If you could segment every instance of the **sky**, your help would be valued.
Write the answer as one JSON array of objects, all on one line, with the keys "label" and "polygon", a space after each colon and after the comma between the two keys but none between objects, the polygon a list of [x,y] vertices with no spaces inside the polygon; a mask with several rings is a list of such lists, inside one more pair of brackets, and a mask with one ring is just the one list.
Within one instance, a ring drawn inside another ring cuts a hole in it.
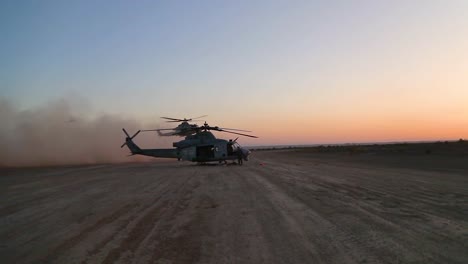
[{"label": "sky", "polygon": [[157,123],[160,116],[185,117],[208,115],[207,120],[211,125],[252,130],[260,139],[241,139],[248,144],[306,144],[438,140],[468,138],[468,0],[321,1],[15,1],[0,2],[0,96],[17,104],[23,109],[32,109],[61,98],[82,98],[89,107],[88,115],[104,113],[132,117],[147,123]]}]

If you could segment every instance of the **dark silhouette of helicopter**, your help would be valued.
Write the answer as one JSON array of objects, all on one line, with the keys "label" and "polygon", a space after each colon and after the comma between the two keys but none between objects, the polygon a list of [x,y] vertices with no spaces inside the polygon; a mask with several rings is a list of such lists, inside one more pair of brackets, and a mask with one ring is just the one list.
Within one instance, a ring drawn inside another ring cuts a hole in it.
[{"label": "dark silhouette of helicopter", "polygon": [[[198,119],[207,116],[205,115],[197,117],[187,119],[187,118],[182,119],[166,117],[160,117],[170,121],[165,121],[170,123],[177,122],[182,122],[178,126],[174,128],[160,129],[156,129],[140,130],[143,132],[156,131],[159,136],[179,136],[183,137],[187,136],[192,135],[202,130],[206,130],[204,126],[201,127],[196,124],[189,124],[188,121],[199,121]],[[252,132],[250,131],[237,129],[225,128],[220,128],[216,127],[217,129],[221,129],[226,130],[222,132],[236,131],[245,132]],[[172,131],[167,133],[163,133],[160,131]]]},{"label": "dark silhouette of helicopter", "polygon": [[[228,129],[210,126],[205,122],[203,126],[191,126],[190,130],[183,131],[186,135],[185,139],[177,142],[172,143],[175,148],[165,149],[142,149],[132,141],[142,130],[138,131],[131,137],[124,128],[123,130],[126,136],[125,142],[121,147],[127,146],[133,155],[140,155],[164,158],[175,158],[179,160],[184,160],[201,163],[212,162],[218,161],[227,163],[228,160],[237,160],[241,166],[242,161],[247,161],[251,151],[244,147],[241,147],[237,141],[238,138],[231,140],[218,139],[209,131],[216,131],[230,133],[248,137],[257,138],[256,136],[230,131]],[[191,121],[187,119],[177,120],[184,122]],[[176,135],[182,135],[181,133]]]}]

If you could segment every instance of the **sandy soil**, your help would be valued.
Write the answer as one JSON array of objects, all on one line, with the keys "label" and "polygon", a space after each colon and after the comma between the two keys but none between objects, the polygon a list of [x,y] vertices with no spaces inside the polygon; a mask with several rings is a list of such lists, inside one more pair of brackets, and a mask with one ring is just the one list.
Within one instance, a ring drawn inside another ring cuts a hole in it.
[{"label": "sandy soil", "polygon": [[[294,151],[255,151],[252,160],[243,166],[196,166],[186,162],[158,161],[150,163],[42,168],[0,169],[0,258],[2,263],[443,263],[468,263],[468,170],[461,166],[454,170],[452,165],[441,162],[436,169],[425,169],[422,164],[435,162],[423,160],[413,166],[402,166],[364,158],[354,159],[341,155],[320,155]],[[464,157],[459,163],[468,163]]]}]

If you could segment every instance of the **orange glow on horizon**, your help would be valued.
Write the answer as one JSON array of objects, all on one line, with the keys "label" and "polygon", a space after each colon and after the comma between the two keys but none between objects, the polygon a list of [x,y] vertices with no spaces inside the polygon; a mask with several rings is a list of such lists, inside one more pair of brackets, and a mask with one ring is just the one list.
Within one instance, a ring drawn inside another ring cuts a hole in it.
[{"label": "orange glow on horizon", "polygon": [[250,144],[305,144],[371,142],[419,141],[456,140],[460,138],[468,139],[468,119],[442,118],[438,119],[420,118],[409,116],[405,118],[364,118],[360,120],[352,119],[321,119],[305,122],[300,119],[293,119],[276,121],[272,120],[259,123],[251,123],[242,126],[253,130],[255,135],[261,137],[255,140],[242,138],[242,141],[246,141]]}]

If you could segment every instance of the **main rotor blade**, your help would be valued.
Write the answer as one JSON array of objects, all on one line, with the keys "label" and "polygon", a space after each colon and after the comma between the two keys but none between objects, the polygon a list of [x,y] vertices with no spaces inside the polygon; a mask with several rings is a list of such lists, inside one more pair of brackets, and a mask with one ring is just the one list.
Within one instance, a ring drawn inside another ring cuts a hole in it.
[{"label": "main rotor blade", "polygon": [[206,117],[208,115],[202,115],[204,116],[195,117],[188,119],[190,120],[202,118],[202,117]]},{"label": "main rotor blade", "polygon": [[229,133],[234,134],[240,135],[253,138],[259,138],[256,136],[245,134],[234,132],[223,130],[217,130],[217,131]]},{"label": "main rotor blade", "polygon": [[168,117],[161,117],[162,119],[173,120],[175,122],[179,122],[184,120],[182,119],[172,118]]},{"label": "main rotor blade", "polygon": [[203,115],[203,116],[188,118],[181,119],[177,118],[163,117],[160,118],[170,120],[172,121],[166,121],[169,122],[179,122],[190,121],[204,117],[208,116],[207,115]]},{"label": "main rotor blade", "polygon": [[249,132],[253,132],[251,131],[238,129],[226,128],[221,128],[219,129],[230,130],[236,131]]},{"label": "main rotor blade", "polygon": [[142,132],[157,131],[164,131],[171,130],[175,130],[175,128],[171,129],[153,129],[145,130],[141,130]]}]

